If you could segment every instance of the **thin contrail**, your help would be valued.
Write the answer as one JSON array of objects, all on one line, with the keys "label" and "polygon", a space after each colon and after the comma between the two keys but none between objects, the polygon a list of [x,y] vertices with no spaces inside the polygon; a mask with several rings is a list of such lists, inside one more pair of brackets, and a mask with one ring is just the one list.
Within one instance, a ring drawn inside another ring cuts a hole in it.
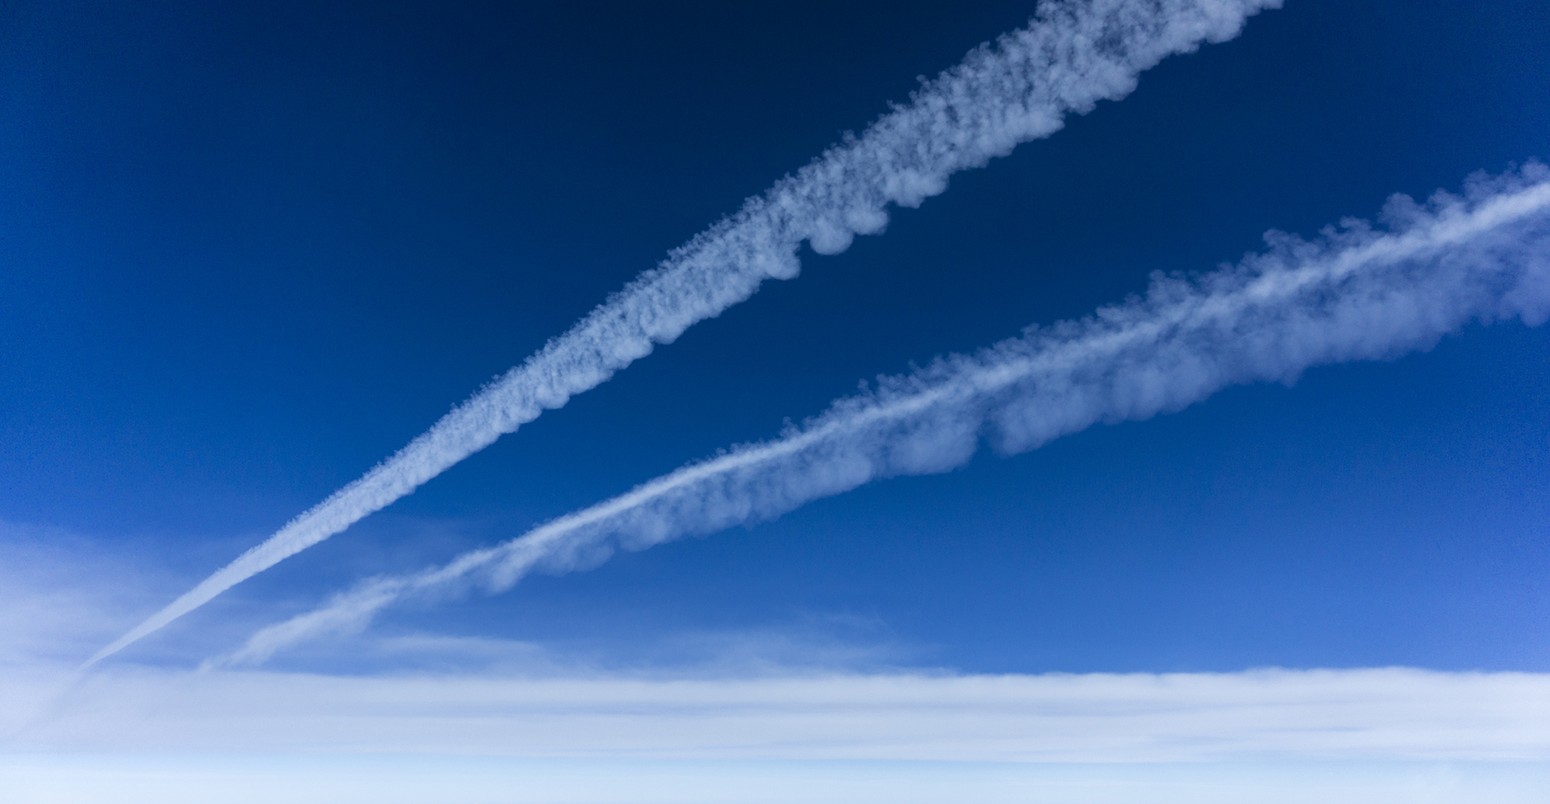
[{"label": "thin contrail", "polygon": [[293,642],[365,625],[375,613],[407,595],[458,591],[479,585],[492,592],[505,590],[534,568],[562,571],[602,562],[617,548],[640,549],[674,538],[769,518],[882,477],[945,471],[967,462],[983,438],[1005,453],[1021,452],[1102,421],[1141,419],[1184,407],[1232,384],[1293,379],[1313,365],[1393,356],[1428,346],[1469,322],[1516,318],[1537,326],[1550,317],[1550,170],[1536,164],[1504,177],[1472,179],[1463,197],[1440,193],[1424,205],[1397,195],[1381,216],[1387,229],[1349,220],[1313,242],[1272,234],[1270,251],[1196,278],[1156,275],[1147,296],[1100,310],[1089,318],[1036,329],[972,355],[947,357],[911,375],[882,379],[871,392],[835,403],[829,411],[772,441],[746,446],[658,478],[618,497],[550,522],[506,543],[465,554],[447,565],[411,575],[371,579],[314,611],[262,630],[219,664],[259,662]]},{"label": "thin contrail", "polygon": [[1099,100],[1120,98],[1133,90],[1139,73],[1168,56],[1234,37],[1251,14],[1281,5],[1282,0],[1089,0],[1041,6],[1030,25],[971,51],[963,61],[922,86],[909,101],[838,145],[670,254],[659,266],[638,277],[566,332],[443,417],[424,434],[245,553],[90,658],[84,669],[194,610],[231,587],[385,507],[498,438],[601,383],[660,344],[673,341],[692,324],[714,316],[752,295],[766,278],[794,278],[799,269],[797,252],[804,241],[820,255],[842,252],[856,235],[882,231],[890,204],[913,206],[944,190],[950,175],[1007,153],[1020,143],[1049,135],[1061,128],[1066,114],[1088,112]]}]

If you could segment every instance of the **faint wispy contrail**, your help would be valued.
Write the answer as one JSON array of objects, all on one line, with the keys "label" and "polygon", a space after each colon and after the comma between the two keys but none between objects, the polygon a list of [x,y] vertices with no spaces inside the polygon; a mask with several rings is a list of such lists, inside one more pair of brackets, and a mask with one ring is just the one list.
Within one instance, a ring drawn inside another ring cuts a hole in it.
[{"label": "faint wispy contrail", "polygon": [[982,165],[1021,143],[1057,132],[1067,114],[1088,112],[1099,100],[1121,98],[1134,88],[1138,74],[1166,57],[1234,37],[1248,17],[1283,0],[1086,0],[1043,4],[1029,26],[981,46],[857,136],[850,137],[673,252],[660,265],[632,281],[566,332],[467,400],[402,449],[291,522],[87,660],[86,668],[161,628],[242,581],[343,530],[550,409],[603,382],[660,343],[669,343],[693,324],[716,315],[748,297],[768,278],[792,278],[799,272],[797,252],[804,241],[819,255],[842,252],[857,234],[877,233],[886,225],[888,205],[914,206],[943,191],[952,173]]},{"label": "faint wispy contrail", "polygon": [[1276,233],[1267,238],[1272,249],[1232,267],[1193,278],[1157,275],[1145,297],[1100,310],[1087,319],[1034,329],[973,355],[947,357],[914,374],[881,379],[871,392],[835,403],[829,411],[773,441],[747,446],[655,479],[621,496],[550,522],[503,544],[467,553],[443,567],[412,575],[371,579],[308,614],[262,630],[221,663],[254,663],[299,640],[363,626],[374,614],[404,596],[481,587],[493,592],[505,590],[534,568],[562,571],[600,563],[617,548],[640,549],[678,537],[778,516],[812,500],[846,491],[880,477],[947,471],[968,461],[983,438],[1005,453],[1021,452],[1102,421],[1141,419],[1185,407],[1230,384],[1293,379],[1312,365],[1392,356],[1427,346],[1470,321],[1517,318],[1536,326],[1550,317],[1550,169],[1533,165],[1508,177],[1473,179],[1463,197],[1439,194],[1424,206],[1402,196],[1391,200],[1382,217],[1386,230],[1349,220],[1312,243]]}]

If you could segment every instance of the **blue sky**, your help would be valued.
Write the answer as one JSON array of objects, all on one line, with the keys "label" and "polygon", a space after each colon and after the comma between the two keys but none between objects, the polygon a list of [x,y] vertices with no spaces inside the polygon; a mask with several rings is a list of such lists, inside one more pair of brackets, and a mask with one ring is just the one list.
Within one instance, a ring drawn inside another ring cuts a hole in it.
[{"label": "blue sky", "polygon": [[[1035,4],[458,4],[157,4],[154,8],[19,2],[0,8],[0,542],[14,612],[48,611],[61,594],[83,601],[44,638],[8,617],[8,666],[72,666],[383,459],[495,375],[525,359],[670,251],[881,114],[978,43],[1027,24]],[[1294,382],[1230,387],[1178,413],[1088,428],[1023,455],[986,452],[951,472],[884,480],[759,523],[618,555],[588,571],[533,575],[510,591],[394,607],[360,633],[276,654],[264,671],[354,679],[537,666],[545,673],[853,674],[1235,673],[1261,667],[1547,673],[1550,460],[1550,329],[1480,324],[1401,358],[1312,368]],[[1291,0],[1250,20],[1238,37],[1146,70],[1136,91],[973,171],[836,256],[801,249],[802,275],[760,291],[335,537],[266,571],[110,659],[110,670],[179,674],[370,575],[409,572],[500,541],[731,446],[772,438],[879,374],[894,375],[1143,293],[1153,272],[1205,272],[1259,250],[1270,228],[1310,237],[1346,217],[1373,218],[1392,193],[1419,197],[1550,154],[1550,9],[1533,0],[1345,3]]]}]

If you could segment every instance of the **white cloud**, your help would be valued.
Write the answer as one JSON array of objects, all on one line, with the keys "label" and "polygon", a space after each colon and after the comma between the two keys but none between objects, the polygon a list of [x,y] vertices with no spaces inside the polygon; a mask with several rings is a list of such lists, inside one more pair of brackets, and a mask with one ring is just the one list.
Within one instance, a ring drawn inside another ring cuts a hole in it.
[{"label": "white cloud", "polygon": [[[4,643],[8,661],[0,664],[0,800],[10,804],[137,804],[499,802],[977,802],[1361,802],[1538,802],[1550,785],[1550,674],[1432,672],[1412,669],[1270,670],[1217,674],[968,675],[925,671],[845,672],[834,667],[871,666],[893,646],[847,651],[835,628],[865,643],[874,622],[805,624],[758,633],[690,635],[672,645],[704,644],[703,657],[733,656],[688,669],[622,672],[532,644],[427,635],[372,638],[340,647],[364,652],[372,666],[409,653],[418,668],[437,667],[426,655],[441,654],[462,671],[363,676],[270,672],[204,672],[117,664],[80,679],[41,632]],[[35,614],[62,600],[68,606],[47,620],[69,645],[113,619],[114,601],[89,594],[134,571],[113,562],[89,567],[65,548],[30,563],[59,586],[7,587],[4,603]],[[818,660],[780,669],[818,646]]]},{"label": "white cloud", "polygon": [[[1550,674],[1449,673],[1402,669],[1327,671],[1267,670],[1224,674],[983,676],[910,674],[735,678],[607,676],[531,677],[488,675],[349,677],[270,673],[208,673],[120,668],[99,673],[61,702],[52,717],[9,741],[0,754],[0,798],[11,804],[235,802],[693,802],[1125,802],[1381,804],[1385,802],[1537,804],[1550,789]],[[58,679],[40,672],[1,678],[0,723],[14,725],[20,702],[46,696]]]},{"label": "white cloud", "polygon": [[0,794],[10,804],[329,804],[614,804],[943,804],[1247,804],[1542,804],[1550,790],[1550,769],[1543,765],[1486,763],[1253,763],[1169,765],[1031,765],[900,763],[684,762],[515,760],[491,758],[333,756],[329,757],[142,755],[129,762],[102,756],[0,758]]},{"label": "white cloud", "polygon": [[133,622],[131,611],[155,600],[176,582],[141,561],[112,552],[102,544],[58,527],[12,522],[0,519],[0,666],[27,664],[42,659],[72,662]]},{"label": "white cloud", "polygon": [[[1220,674],[959,675],[949,674],[818,675],[747,677],[428,675],[349,677],[263,672],[192,672],[142,669],[95,674],[61,701],[52,716],[21,733],[12,750],[74,753],[126,751],[353,752],[629,759],[920,761],[1036,763],[1160,763],[1267,760],[1468,761],[1550,761],[1550,674],[1451,673],[1404,669],[1334,670],[1265,670]],[[19,702],[46,699],[56,681],[42,673],[13,674],[4,682],[12,694],[0,715],[14,725],[24,715]]]}]

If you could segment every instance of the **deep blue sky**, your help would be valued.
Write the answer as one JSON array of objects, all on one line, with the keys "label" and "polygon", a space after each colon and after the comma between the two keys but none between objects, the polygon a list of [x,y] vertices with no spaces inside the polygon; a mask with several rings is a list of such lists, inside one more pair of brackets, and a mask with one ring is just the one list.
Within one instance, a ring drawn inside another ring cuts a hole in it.
[{"label": "deep blue sky", "polygon": [[[987,38],[1026,22],[1032,3],[534,4],[98,4],[7,2],[0,18],[0,520],[60,527],[169,575],[169,598],[363,471],[694,234]],[[756,527],[621,557],[591,572],[533,580],[498,598],[391,616],[380,627],[537,640],[641,661],[680,634],[812,628],[899,647],[897,660],[980,671],[1227,670],[1263,665],[1550,669],[1542,628],[1550,610],[1550,331],[1476,327],[1423,356],[1313,371],[1295,386],[1233,389],[1178,415],[1089,431],[1011,460],[986,455],[953,474],[885,482]],[[761,293],[341,536],[279,566],[155,639],[232,647],[221,622],[268,623],[369,572],[417,567],[597,500],[729,444],[766,437],[870,377],[1076,315],[1140,290],[1152,270],[1205,270],[1254,249],[1270,227],[1308,234],[1347,215],[1372,216],[1390,192],[1424,193],[1550,150],[1550,7],[1539,0],[1387,2],[1295,1],[1253,20],[1240,38],[1148,71],[1136,93],[971,174],[839,257],[805,257],[803,276]]]}]

